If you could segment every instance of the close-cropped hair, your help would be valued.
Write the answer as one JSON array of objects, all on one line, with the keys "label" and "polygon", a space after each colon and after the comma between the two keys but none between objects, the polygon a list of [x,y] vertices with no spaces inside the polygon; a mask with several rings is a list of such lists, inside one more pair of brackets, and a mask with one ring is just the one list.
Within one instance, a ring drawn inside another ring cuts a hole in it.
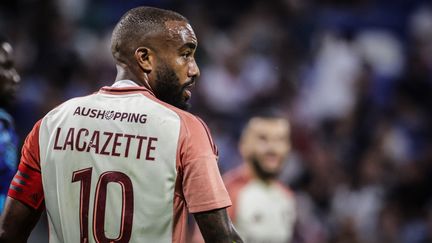
[{"label": "close-cropped hair", "polygon": [[189,22],[185,17],[178,13],[170,10],[166,10],[152,7],[138,7],[130,10],[123,15],[115,27],[112,34],[111,47],[112,52],[115,57],[115,53],[130,52],[122,54],[131,54],[137,46],[139,44],[145,43],[146,39],[150,34],[155,33],[162,32],[166,30],[165,22],[170,21],[180,21]]}]

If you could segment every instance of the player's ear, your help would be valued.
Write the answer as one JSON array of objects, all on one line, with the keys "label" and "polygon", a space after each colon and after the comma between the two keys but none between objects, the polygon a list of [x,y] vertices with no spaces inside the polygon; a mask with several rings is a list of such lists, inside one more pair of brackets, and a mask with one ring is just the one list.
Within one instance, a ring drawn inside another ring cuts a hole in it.
[{"label": "player's ear", "polygon": [[145,47],[141,47],[137,48],[134,55],[137,62],[141,68],[144,72],[149,73],[152,71],[153,65],[153,53],[149,48]]}]

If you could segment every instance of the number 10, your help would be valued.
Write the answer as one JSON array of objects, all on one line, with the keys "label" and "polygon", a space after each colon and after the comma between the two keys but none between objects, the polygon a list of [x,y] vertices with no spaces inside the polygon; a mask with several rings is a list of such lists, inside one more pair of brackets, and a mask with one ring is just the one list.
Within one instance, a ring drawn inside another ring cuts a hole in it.
[{"label": "number 10", "polygon": [[[133,216],[133,187],[130,179],[125,173],[114,171],[107,171],[100,175],[96,188],[94,201],[93,216],[93,236],[96,242],[106,243],[117,242],[129,242],[131,236]],[[119,234],[116,239],[106,238],[104,228],[106,203],[107,185],[111,182],[120,184],[122,191],[122,202],[121,221]],[[84,169],[73,172],[72,179],[72,183],[77,182],[81,182],[80,193],[80,243],[88,243],[89,204],[90,198],[92,168],[86,168]]]}]

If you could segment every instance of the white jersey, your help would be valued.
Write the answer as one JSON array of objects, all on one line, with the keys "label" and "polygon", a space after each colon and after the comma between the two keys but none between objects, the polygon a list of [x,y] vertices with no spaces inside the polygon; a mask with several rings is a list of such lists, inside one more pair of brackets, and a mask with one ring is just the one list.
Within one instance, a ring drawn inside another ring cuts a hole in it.
[{"label": "white jersey", "polygon": [[[230,200],[219,174],[217,166],[217,152],[205,124],[197,117],[157,100],[147,88],[136,86],[132,81],[119,81],[112,87],[105,87],[95,94],[69,100],[47,114],[35,127],[27,139],[23,151],[22,164],[40,171],[43,188],[43,196],[49,220],[50,234],[50,242],[122,242],[185,242],[186,207],[192,213],[210,210],[230,206]],[[26,199],[20,198],[19,192],[11,189],[10,196],[26,203]],[[42,200],[36,200],[27,204],[35,208],[39,207]]]},{"label": "white jersey", "polygon": [[278,182],[273,181],[267,184],[258,179],[254,179],[248,172],[243,165],[225,176],[225,182],[229,193],[233,201],[233,205],[228,211],[239,233],[247,243],[287,243],[291,241],[293,235],[296,217],[296,211],[294,195],[287,187]]}]

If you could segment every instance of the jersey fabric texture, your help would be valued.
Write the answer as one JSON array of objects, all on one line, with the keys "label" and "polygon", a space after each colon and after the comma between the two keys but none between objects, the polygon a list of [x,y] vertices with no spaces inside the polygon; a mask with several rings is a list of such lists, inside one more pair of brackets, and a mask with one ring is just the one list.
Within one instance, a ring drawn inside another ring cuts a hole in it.
[{"label": "jersey fabric texture", "polygon": [[4,110],[0,108],[0,214],[2,213],[9,186],[12,179],[16,172],[17,168],[17,148],[18,138],[14,128],[13,118]]},{"label": "jersey fabric texture", "polygon": [[18,171],[10,187],[9,196],[18,200],[35,209],[46,207],[50,231],[50,242],[184,242],[186,238],[186,224],[187,212],[194,213],[229,207],[231,203],[217,166],[217,151],[206,125],[195,116],[156,99],[151,91],[128,80],[117,81],[112,87],[104,87],[98,92],[88,96],[71,99],[50,112],[35,125],[25,142]]},{"label": "jersey fabric texture", "polygon": [[284,185],[278,182],[271,182],[267,184],[260,180],[253,178],[250,174],[245,165],[243,165],[224,175],[225,184],[233,202],[233,206],[228,208],[228,212],[241,237],[248,243],[264,243],[268,242],[275,243],[284,243],[291,242],[295,223],[296,214],[294,194]]}]

